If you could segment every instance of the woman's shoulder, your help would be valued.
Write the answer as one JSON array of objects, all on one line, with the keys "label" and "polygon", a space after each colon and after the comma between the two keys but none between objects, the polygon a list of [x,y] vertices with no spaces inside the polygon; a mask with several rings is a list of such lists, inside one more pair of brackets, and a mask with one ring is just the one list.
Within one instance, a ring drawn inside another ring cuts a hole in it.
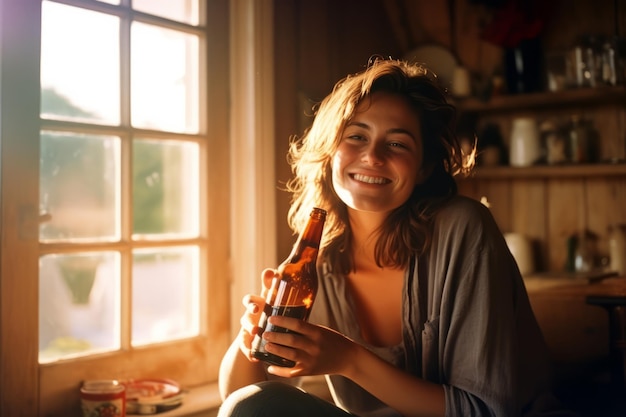
[{"label": "woman's shoulder", "polygon": [[461,195],[456,195],[449,198],[442,204],[438,208],[435,214],[435,218],[440,219],[445,219],[449,220],[454,218],[464,220],[474,218],[491,218],[491,214],[488,208],[482,203],[472,198]]},{"label": "woman's shoulder", "polygon": [[439,207],[434,216],[434,223],[435,233],[442,233],[448,235],[468,234],[476,237],[489,235],[490,236],[501,234],[499,228],[488,207],[476,200],[465,196],[458,195],[450,198],[443,204]]}]

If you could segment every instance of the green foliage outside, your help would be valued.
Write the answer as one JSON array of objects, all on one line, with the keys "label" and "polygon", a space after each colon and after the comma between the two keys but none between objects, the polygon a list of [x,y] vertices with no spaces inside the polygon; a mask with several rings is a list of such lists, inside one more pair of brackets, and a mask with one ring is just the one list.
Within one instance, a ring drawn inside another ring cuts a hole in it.
[{"label": "green foliage outside", "polygon": [[[105,199],[103,183],[106,179],[101,177],[107,160],[103,141],[96,136],[67,134],[49,134],[43,133],[41,137],[40,175],[42,188],[49,191],[47,195],[42,195],[41,205],[44,210],[59,203],[58,199],[70,198],[61,190],[69,188],[69,184],[74,184],[72,178],[80,178],[81,189],[73,189],[85,199],[101,202]],[[144,141],[135,141],[133,145],[133,178],[132,183],[133,229],[133,233],[163,233],[165,218],[163,211],[165,194],[163,177],[164,151],[163,146],[155,146],[156,142]],[[41,114],[52,114],[73,119],[82,119],[97,120],[96,116],[76,106],[70,101],[52,89],[41,89]]]}]

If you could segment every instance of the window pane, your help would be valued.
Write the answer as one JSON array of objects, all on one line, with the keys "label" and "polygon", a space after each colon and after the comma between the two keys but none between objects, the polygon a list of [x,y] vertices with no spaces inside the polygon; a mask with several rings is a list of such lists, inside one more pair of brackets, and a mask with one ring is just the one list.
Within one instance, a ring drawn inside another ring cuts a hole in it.
[{"label": "window pane", "polygon": [[140,11],[175,20],[194,25],[197,25],[199,20],[199,7],[198,0],[180,0],[176,1],[168,0],[133,0],[133,8]]},{"label": "window pane", "polygon": [[141,23],[133,22],[131,34],[131,115],[132,123],[135,127],[184,133],[199,133],[199,93],[198,70],[199,42],[196,36]]},{"label": "window pane", "polygon": [[133,145],[133,227],[134,239],[154,237],[158,238],[164,235],[189,236],[199,236],[199,145],[193,142],[154,140],[134,140]]},{"label": "window pane", "polygon": [[136,250],[133,257],[132,304],[132,345],[141,345],[194,336],[199,333],[199,252],[196,246],[182,248],[166,248],[143,250]]},{"label": "window pane", "polygon": [[120,278],[119,255],[114,252],[101,252],[64,255],[45,255],[40,258],[39,273],[39,361],[43,363],[64,358],[120,349]]},{"label": "window pane", "polygon": [[44,1],[42,5],[41,85],[41,115],[45,118],[96,122],[104,124],[119,125],[120,118],[119,19],[113,16],[70,6]]},{"label": "window pane", "polygon": [[40,226],[40,240],[45,241],[63,241],[68,242],[84,240],[107,241],[118,240],[120,235],[119,203],[120,188],[120,141],[118,137],[80,135],[71,133],[45,132],[41,132],[40,174],[40,212],[47,214]]}]

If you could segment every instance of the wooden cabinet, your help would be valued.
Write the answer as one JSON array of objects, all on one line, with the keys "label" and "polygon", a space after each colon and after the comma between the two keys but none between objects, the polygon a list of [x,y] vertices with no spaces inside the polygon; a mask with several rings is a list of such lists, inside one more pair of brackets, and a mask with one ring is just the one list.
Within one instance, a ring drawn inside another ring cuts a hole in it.
[{"label": "wooden cabinet", "polygon": [[591,120],[596,131],[597,162],[583,165],[576,164],[556,166],[541,165],[519,168],[505,166],[491,167],[478,167],[471,177],[458,180],[461,193],[477,199],[486,198],[502,232],[520,232],[534,240],[537,269],[544,271],[563,271],[567,257],[566,244],[568,237],[583,230],[590,232],[594,251],[599,265],[608,257],[608,227],[614,224],[626,224],[626,165],[624,161],[626,154],[626,88],[619,87],[568,90],[556,93],[537,93],[524,95],[495,97],[488,102],[470,99],[456,103],[460,111],[475,115],[478,121],[477,133],[487,123],[497,123],[507,147],[512,118],[519,116],[532,116],[539,122],[549,119],[561,124],[576,114]]},{"label": "wooden cabinet", "polygon": [[563,381],[573,378],[578,378],[596,370],[597,366],[607,361],[609,354],[609,330],[607,313],[601,308],[587,304],[586,299],[588,295],[603,291],[616,282],[623,282],[624,278],[612,278],[590,285],[586,279],[559,277],[526,277],[525,282],[532,308],[545,338],[555,363],[558,380]]}]

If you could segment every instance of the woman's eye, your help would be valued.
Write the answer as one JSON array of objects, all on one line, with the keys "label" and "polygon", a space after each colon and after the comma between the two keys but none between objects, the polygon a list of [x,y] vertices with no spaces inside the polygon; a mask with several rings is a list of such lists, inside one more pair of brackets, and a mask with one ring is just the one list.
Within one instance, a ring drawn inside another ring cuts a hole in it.
[{"label": "woman's eye", "polygon": [[408,146],[405,144],[401,142],[392,142],[388,144],[390,147],[404,149],[408,149]]}]

